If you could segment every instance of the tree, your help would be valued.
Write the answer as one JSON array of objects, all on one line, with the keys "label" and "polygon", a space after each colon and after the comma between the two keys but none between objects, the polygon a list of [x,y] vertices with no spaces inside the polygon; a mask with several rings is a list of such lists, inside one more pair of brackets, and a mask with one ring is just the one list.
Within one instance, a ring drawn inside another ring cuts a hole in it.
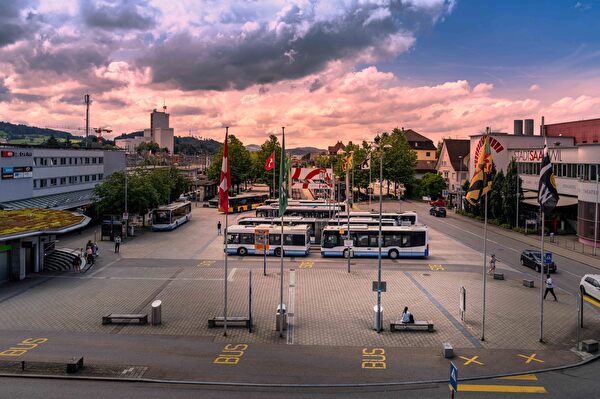
[{"label": "tree", "polygon": [[[516,215],[517,198],[522,199],[523,197],[522,180],[518,177],[517,164],[514,157],[510,162],[507,168],[507,172],[504,180],[504,184],[502,188],[503,196],[503,210],[506,222],[511,226],[515,226],[517,214]],[[517,197],[517,186],[519,189],[519,197]]]},{"label": "tree", "polygon": [[505,218],[503,210],[503,189],[505,178],[503,171],[501,171],[493,176],[491,189],[488,194],[489,195],[488,204],[489,208],[488,211],[493,219],[497,219],[500,223],[504,223],[506,219]]},{"label": "tree", "polygon": [[[101,184],[97,185],[94,189],[95,200],[94,207],[98,216],[106,214],[115,214],[119,215],[123,213],[125,209],[125,172],[121,171],[112,174],[105,178]],[[128,211],[133,214],[138,214],[143,215],[159,205],[159,195],[149,180],[137,173],[130,173],[127,179],[127,197]]]},{"label": "tree", "polygon": [[439,159],[441,154],[441,152],[443,148],[443,141],[438,141],[436,151],[436,159]]},{"label": "tree", "polygon": [[[385,150],[383,158],[383,176],[388,182],[388,191],[390,182],[394,183],[395,189],[400,182],[407,188],[414,184],[414,169],[417,163],[417,156],[415,151],[410,147],[406,138],[400,129],[394,128],[391,134],[384,132],[381,136],[379,142],[384,146],[390,144],[391,148]],[[379,154],[374,156],[373,165],[378,171],[379,165]]]},{"label": "tree", "polygon": [[[252,177],[252,166],[249,152],[245,147],[242,142],[233,135],[229,135],[229,141],[228,145],[231,181],[231,189],[239,193],[241,183],[245,182]],[[207,175],[211,180],[219,182],[223,156],[223,148],[222,146],[212,159],[212,163],[208,170]]]},{"label": "tree", "polygon": [[[281,146],[277,138],[274,134],[271,134],[267,140],[262,144],[260,150],[253,154],[255,158],[253,162],[253,177],[257,180],[269,186],[271,197],[273,198],[278,186],[279,170],[279,165],[281,157]],[[269,171],[264,169],[267,158],[275,151],[275,168]],[[273,175],[275,172],[275,187],[273,187]]]},{"label": "tree", "polygon": [[154,142],[141,142],[136,149],[136,152],[139,154],[147,153],[155,154],[160,151],[160,148],[158,144]]},{"label": "tree", "polygon": [[54,135],[52,135],[46,140],[45,145],[45,146],[49,147],[56,148],[60,147],[60,142],[56,139]]},{"label": "tree", "polygon": [[439,198],[441,195],[443,190],[447,188],[447,184],[444,178],[440,175],[436,173],[427,173],[421,178],[420,183],[421,193],[433,199]]}]

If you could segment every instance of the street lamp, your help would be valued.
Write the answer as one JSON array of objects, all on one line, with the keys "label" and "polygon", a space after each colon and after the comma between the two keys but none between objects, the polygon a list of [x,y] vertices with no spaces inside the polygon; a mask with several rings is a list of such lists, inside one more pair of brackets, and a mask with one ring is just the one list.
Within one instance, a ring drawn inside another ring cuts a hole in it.
[{"label": "street lamp", "polygon": [[[350,208],[352,203],[354,202],[353,196],[351,202],[348,194],[346,198],[347,216],[347,237],[348,243],[351,239],[350,224]],[[348,188],[350,183],[349,174],[350,167],[353,166],[353,158],[354,150],[349,152],[352,161],[352,165],[346,165],[347,177],[346,181],[347,185],[347,193],[349,194]],[[351,256],[351,246],[349,246],[347,250],[347,270],[349,274],[351,271],[351,264],[350,260]],[[353,182],[353,178],[354,172],[352,169],[352,184]],[[353,195],[353,186],[352,188],[352,197]]]},{"label": "street lamp", "polygon": [[459,155],[459,164],[460,162],[459,171],[459,183],[460,203],[460,208],[462,211],[462,192],[463,188],[462,183],[462,172],[463,160],[463,156],[461,155]]},{"label": "street lamp", "polygon": [[380,152],[380,171],[379,181],[380,185],[379,194],[379,213],[378,236],[378,275],[377,298],[376,312],[377,316],[376,318],[377,332],[380,333],[382,329],[382,320],[381,297],[382,265],[382,218],[383,178],[383,157],[385,149],[391,148],[390,144],[380,145],[380,136],[376,136],[375,142]]}]

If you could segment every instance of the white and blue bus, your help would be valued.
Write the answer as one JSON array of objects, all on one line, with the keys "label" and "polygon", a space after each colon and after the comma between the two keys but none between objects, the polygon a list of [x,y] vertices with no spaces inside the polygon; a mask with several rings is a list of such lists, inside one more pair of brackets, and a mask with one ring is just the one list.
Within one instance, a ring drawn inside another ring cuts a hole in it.
[{"label": "white and blue bus", "polygon": [[[341,212],[342,208],[337,203],[326,207],[320,207],[300,205],[289,205],[286,209],[285,216],[296,216],[328,220],[336,214]],[[271,205],[264,205],[256,208],[256,217],[279,217],[279,212],[278,207]]]},{"label": "white and blue bus", "polygon": [[[356,217],[350,217],[349,222],[350,226],[356,225],[379,226],[379,219],[374,218]],[[339,226],[348,224],[348,220],[347,216],[342,217],[340,213],[339,219],[332,219],[328,221],[328,226]],[[388,219],[382,218],[381,221],[382,226],[397,226],[398,224],[397,219]]]},{"label": "white and blue bus", "polygon": [[[265,224],[256,226],[248,225],[235,225],[227,227],[227,236],[226,234],[227,246],[226,253],[229,255],[262,255],[266,251],[267,255],[281,256],[281,226],[269,225]],[[310,248],[310,234],[308,225],[284,225],[283,230],[283,256],[307,256]]]},{"label": "white and blue bus", "polygon": [[[363,225],[350,225],[350,237],[353,245],[349,248],[344,246],[344,242],[347,238],[347,226],[328,226],[322,231],[321,250],[321,255],[325,257],[348,257],[351,249],[355,257],[378,257],[378,227]],[[382,256],[394,259],[401,257],[406,258],[425,257],[429,256],[428,235],[428,230],[426,226],[382,226]]]},{"label": "white and blue bus", "polygon": [[[416,212],[412,211],[407,211],[399,213],[393,212],[383,212],[381,215],[383,219],[395,219],[398,225],[414,225],[418,224],[418,216]],[[355,211],[351,211],[349,216],[352,218],[364,218],[379,219],[379,212],[371,212]],[[334,217],[343,220],[344,218],[348,218],[348,214],[344,212],[340,212]]]},{"label": "white and blue bus", "polygon": [[164,206],[158,208],[152,211],[152,230],[157,231],[172,230],[191,219],[192,215],[192,206],[190,201],[182,201],[181,202],[177,202]]},{"label": "white and blue bus", "polygon": [[[313,218],[307,218],[296,216],[286,216],[284,219],[284,225],[300,225],[305,224],[309,226],[309,232],[312,244],[316,244],[320,243],[321,231],[326,224],[324,221]],[[255,226],[263,224],[270,224],[280,226],[281,224],[281,218],[277,217],[243,217],[237,221],[237,224],[242,225],[250,225]]]}]

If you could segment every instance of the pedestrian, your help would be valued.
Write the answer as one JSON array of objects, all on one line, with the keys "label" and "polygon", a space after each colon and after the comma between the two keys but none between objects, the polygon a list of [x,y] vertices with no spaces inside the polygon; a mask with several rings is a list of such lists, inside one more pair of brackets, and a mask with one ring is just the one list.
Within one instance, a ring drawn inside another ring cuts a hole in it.
[{"label": "pedestrian", "polygon": [[81,258],[78,256],[80,255],[76,255],[73,260],[72,264],[75,271],[79,273],[81,272],[80,265],[81,267]]},{"label": "pedestrian", "polygon": [[99,255],[98,247],[96,242],[93,242],[92,245],[92,251],[94,259]]},{"label": "pedestrian", "polygon": [[218,221],[217,225],[217,229],[218,235],[222,235],[222,226],[221,221]]},{"label": "pedestrian", "polygon": [[545,300],[548,293],[551,293],[555,300],[556,302],[557,300],[557,298],[554,292],[554,284],[550,274],[547,274],[546,285],[545,293],[544,296],[544,300]]},{"label": "pedestrian", "polygon": [[86,254],[87,262],[90,266],[93,265],[94,262],[93,251],[91,246],[87,246],[86,250]]},{"label": "pedestrian", "polygon": [[414,323],[414,319],[413,315],[409,312],[408,307],[405,307],[403,312],[401,316],[401,322],[404,323]]},{"label": "pedestrian", "polygon": [[495,254],[492,254],[490,260],[490,267],[488,273],[489,274],[493,274],[495,273],[496,265],[496,258]]},{"label": "pedestrian", "polygon": [[114,246],[114,251],[115,253],[119,253],[120,251],[121,237],[118,235],[116,235],[114,239],[115,247]]}]

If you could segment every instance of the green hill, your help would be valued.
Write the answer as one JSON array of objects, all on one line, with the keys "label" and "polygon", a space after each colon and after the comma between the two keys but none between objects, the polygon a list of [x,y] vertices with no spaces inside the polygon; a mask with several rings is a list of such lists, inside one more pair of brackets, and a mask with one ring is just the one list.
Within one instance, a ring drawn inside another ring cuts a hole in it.
[{"label": "green hill", "polygon": [[30,144],[34,145],[43,143],[52,135],[60,141],[63,141],[68,139],[74,142],[84,139],[83,137],[75,136],[68,132],[45,128],[41,128],[19,124],[14,124],[7,122],[0,121],[0,137],[6,139],[11,144]]}]

